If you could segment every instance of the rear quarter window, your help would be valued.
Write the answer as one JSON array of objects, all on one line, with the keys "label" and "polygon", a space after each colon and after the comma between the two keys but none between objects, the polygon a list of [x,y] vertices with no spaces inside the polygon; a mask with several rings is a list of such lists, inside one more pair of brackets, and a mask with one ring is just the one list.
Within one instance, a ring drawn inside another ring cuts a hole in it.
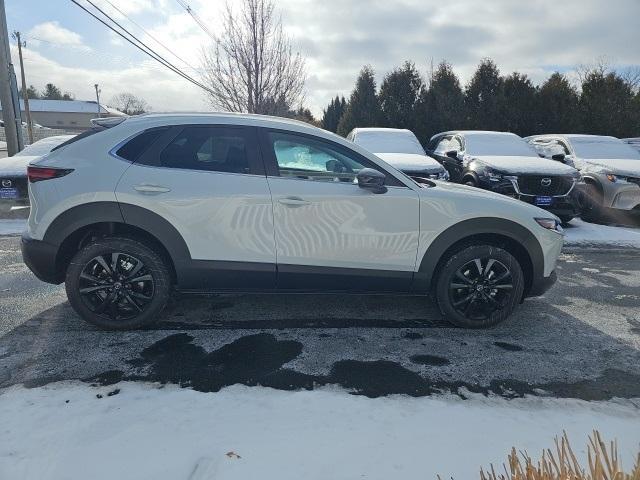
[{"label": "rear quarter window", "polygon": [[168,127],[160,127],[147,130],[140,133],[129,140],[115,152],[117,156],[129,161],[133,162],[137,161],[140,157],[162,134],[168,130]]}]

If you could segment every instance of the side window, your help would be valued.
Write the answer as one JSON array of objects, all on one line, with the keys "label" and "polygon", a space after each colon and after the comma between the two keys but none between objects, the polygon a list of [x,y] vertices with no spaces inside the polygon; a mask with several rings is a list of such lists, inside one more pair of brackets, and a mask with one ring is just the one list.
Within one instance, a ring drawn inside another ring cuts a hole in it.
[{"label": "side window", "polygon": [[446,151],[455,151],[459,152],[463,151],[463,147],[461,141],[459,137],[453,137],[450,141],[448,146],[448,150]]},{"label": "side window", "polygon": [[160,166],[168,168],[175,168],[196,170],[246,174],[250,173],[247,139],[242,131],[221,127],[195,126],[184,128],[162,151],[159,158]]},{"label": "side window", "polygon": [[440,140],[435,149],[434,152],[438,154],[443,155],[448,151],[450,150],[449,147],[450,142],[451,138],[450,136],[445,136]]},{"label": "side window", "polygon": [[[333,182],[344,182],[353,183],[358,172],[363,168],[373,168],[380,171],[380,167],[356,155],[349,155],[338,148],[334,148],[330,143],[299,135],[276,132],[268,132],[267,137],[270,145],[281,177],[291,177],[306,180]],[[387,174],[387,185],[402,186],[400,182]]]},{"label": "side window", "polygon": [[117,156],[130,161],[135,162],[162,134],[168,130],[168,127],[163,127],[159,128],[155,128],[144,131],[131,139],[123,145],[115,152]]},{"label": "side window", "polygon": [[571,153],[568,147],[563,141],[559,140],[555,140],[555,141],[559,147],[558,150],[566,155],[570,155]]}]

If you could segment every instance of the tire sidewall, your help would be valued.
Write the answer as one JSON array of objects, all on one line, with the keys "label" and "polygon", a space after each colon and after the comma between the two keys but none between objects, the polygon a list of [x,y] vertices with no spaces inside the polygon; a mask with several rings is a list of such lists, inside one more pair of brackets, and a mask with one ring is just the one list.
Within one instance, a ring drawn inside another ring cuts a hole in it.
[{"label": "tire sidewall", "polygon": [[[105,237],[86,246],[73,257],[67,269],[65,283],[66,292],[70,303],[76,312],[86,321],[100,328],[112,330],[123,330],[143,328],[150,325],[158,320],[159,315],[165,306],[170,295],[171,285],[171,277],[165,262],[154,250],[135,240],[127,238],[111,237]],[[114,252],[122,252],[133,256],[141,260],[153,278],[154,284],[154,296],[144,312],[138,316],[127,320],[112,320],[91,311],[85,304],[79,291],[79,277],[88,262],[97,256],[109,254]]]},{"label": "tire sidewall", "polygon": [[[506,319],[520,302],[524,289],[524,278],[521,267],[515,257],[502,248],[489,245],[474,245],[465,248],[451,255],[444,264],[440,272],[436,285],[436,299],[441,312],[449,322],[459,327],[468,328],[485,328],[495,326]],[[511,296],[503,309],[495,311],[486,320],[471,320],[455,310],[451,303],[449,292],[449,285],[457,269],[476,258],[489,257],[501,262],[510,270],[513,281],[513,287]]]}]

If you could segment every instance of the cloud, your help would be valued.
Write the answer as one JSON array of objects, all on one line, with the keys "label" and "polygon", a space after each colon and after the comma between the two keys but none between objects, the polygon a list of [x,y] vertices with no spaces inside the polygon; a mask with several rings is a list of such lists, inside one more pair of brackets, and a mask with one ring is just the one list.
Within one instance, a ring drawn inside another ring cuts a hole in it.
[{"label": "cloud", "polygon": [[63,27],[56,21],[48,21],[34,26],[28,33],[28,37],[30,37],[37,41],[42,41],[61,46],[66,46],[77,47],[85,49],[89,49],[79,34]]},{"label": "cloud", "polygon": [[[307,58],[308,74],[306,102],[317,115],[336,94],[349,95],[361,66],[371,64],[376,72],[379,84],[386,73],[406,60],[412,60],[425,75],[432,60],[436,64],[443,59],[448,60],[464,84],[469,80],[478,64],[485,57],[493,57],[504,75],[516,71],[529,74],[538,84],[555,70],[572,73],[576,65],[592,63],[598,57],[607,56],[614,65],[640,65],[640,31],[637,27],[640,5],[639,0],[617,0],[614,8],[609,0],[564,0],[537,0],[533,2],[458,0],[372,0],[365,2],[354,0],[276,0],[276,8],[282,19],[285,30],[293,38],[296,48]],[[169,52],[133,26],[127,24],[166,58],[196,77],[199,66],[201,49],[211,43],[211,39],[177,3],[166,0],[111,0],[174,53]],[[82,65],[63,66],[68,59],[62,52],[49,51],[49,75],[72,75],[75,70],[88,78],[118,78],[124,82],[147,82],[143,83],[113,85],[114,89],[138,89],[156,110],[207,109],[205,93],[157,65],[146,63],[143,71],[136,72],[136,65],[105,65],[94,71]],[[190,0],[189,4],[211,31],[219,33],[225,3],[205,0]],[[77,46],[82,40],[79,35],[63,28],[54,21],[33,27]],[[141,58],[130,45],[110,45],[106,40],[104,45],[92,44],[95,53],[117,47],[119,55]],[[77,81],[61,76],[61,87],[71,90],[75,87],[64,84]],[[78,83],[77,95],[85,91]],[[154,82],[152,72],[162,81]]]},{"label": "cloud", "polygon": [[[125,59],[111,58],[104,58],[105,67],[101,69],[93,69],[65,66],[41,55],[37,51],[23,48],[28,83],[40,89],[47,83],[53,83],[63,91],[73,93],[78,100],[95,100],[94,84],[99,83],[101,91],[101,102],[108,104],[113,96],[126,91],[145,99],[156,112],[166,111],[187,110],[205,111],[210,109],[202,92],[199,88],[184,80],[152,60],[129,64]],[[17,57],[17,47],[12,45],[12,56]]]}]

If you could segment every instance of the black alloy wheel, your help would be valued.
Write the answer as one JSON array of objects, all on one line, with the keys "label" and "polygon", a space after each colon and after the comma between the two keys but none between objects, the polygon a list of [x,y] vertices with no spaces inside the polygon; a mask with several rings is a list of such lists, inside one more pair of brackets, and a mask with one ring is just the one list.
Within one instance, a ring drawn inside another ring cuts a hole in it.
[{"label": "black alloy wheel", "polygon": [[167,260],[153,248],[133,238],[119,237],[104,237],[95,240],[78,251],[71,260],[67,269],[65,282],[67,295],[74,310],[86,321],[101,328],[116,330],[124,330],[146,327],[157,321],[170,296],[172,279]]},{"label": "black alloy wheel", "polygon": [[508,302],[513,290],[512,275],[510,270],[502,263],[492,258],[483,257],[471,260],[456,270],[454,277],[450,280],[449,291],[451,303],[455,310],[470,320],[486,320],[497,310],[503,309]]},{"label": "black alloy wheel", "polygon": [[153,277],[142,260],[122,252],[114,252],[109,255],[98,255],[88,262],[80,275],[79,291],[85,304],[93,313],[105,316],[112,320],[128,320],[142,313],[149,305],[153,298],[155,289]]},{"label": "black alloy wheel", "polygon": [[467,246],[445,258],[439,268],[435,291],[436,300],[444,317],[456,326],[467,328],[480,328],[494,326],[507,318],[522,299],[524,288],[524,275],[518,260],[509,252],[503,248],[491,245],[481,244]]}]

